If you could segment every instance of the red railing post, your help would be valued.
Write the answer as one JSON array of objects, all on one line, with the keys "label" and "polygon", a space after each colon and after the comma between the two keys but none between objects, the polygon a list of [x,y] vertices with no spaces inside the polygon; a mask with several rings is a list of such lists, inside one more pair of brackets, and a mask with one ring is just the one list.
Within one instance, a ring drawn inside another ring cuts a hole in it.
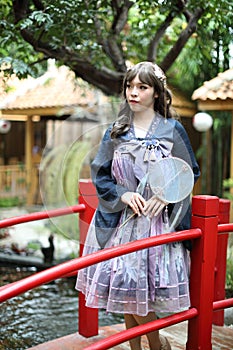
[{"label": "red railing post", "polygon": [[[214,297],[214,301],[225,300],[225,289],[226,277],[227,259],[228,233],[223,234],[219,234],[217,244],[217,252],[215,268],[215,276]],[[224,199],[219,199],[219,224],[229,223],[230,217],[230,200]],[[224,326],[224,310],[220,310],[213,313],[213,324],[220,326]]]},{"label": "red railing post", "polygon": [[214,289],[214,271],[216,256],[218,227],[219,200],[216,196],[193,196],[192,207],[192,228],[200,228],[203,234],[200,239],[194,239],[193,246],[191,253],[191,263],[190,286],[191,307],[198,309],[198,316],[188,321],[188,338],[186,346],[186,350],[211,350],[212,348],[211,340],[212,330],[213,309]]},{"label": "red railing post", "polygon": [[[86,209],[82,212],[79,215],[80,242],[80,256],[82,255],[84,243],[85,241],[87,232],[95,210],[97,206],[98,201],[95,188],[91,180],[79,180],[79,204],[85,204]],[[79,332],[82,336],[89,337],[94,336],[98,334],[98,309],[91,308],[85,307],[85,297],[80,291],[79,296]]]}]

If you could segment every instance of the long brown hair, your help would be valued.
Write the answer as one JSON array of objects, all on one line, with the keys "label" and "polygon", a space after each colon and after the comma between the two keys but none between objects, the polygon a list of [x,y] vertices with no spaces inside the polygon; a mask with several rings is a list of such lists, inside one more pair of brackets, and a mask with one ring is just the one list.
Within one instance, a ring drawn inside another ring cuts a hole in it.
[{"label": "long brown hair", "polygon": [[111,133],[111,137],[115,138],[127,131],[129,129],[132,122],[133,114],[126,100],[126,92],[127,84],[130,82],[138,75],[139,79],[142,83],[146,84],[154,88],[154,91],[158,93],[158,97],[154,99],[154,111],[158,112],[162,117],[166,118],[170,118],[174,117],[174,112],[171,108],[172,101],[172,97],[170,92],[167,87],[166,82],[166,77],[160,67],[155,64],[151,62],[141,62],[128,69],[123,82],[123,92],[124,102],[119,112],[117,120],[114,124]]}]

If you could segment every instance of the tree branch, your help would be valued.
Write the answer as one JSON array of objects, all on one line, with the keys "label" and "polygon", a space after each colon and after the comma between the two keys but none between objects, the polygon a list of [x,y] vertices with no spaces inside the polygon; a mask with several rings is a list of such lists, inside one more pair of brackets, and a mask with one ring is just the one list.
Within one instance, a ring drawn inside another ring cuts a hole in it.
[{"label": "tree branch", "polygon": [[119,73],[103,67],[100,69],[95,68],[93,65],[85,61],[81,61],[80,59],[75,58],[73,64],[69,64],[69,66],[75,73],[79,77],[93,85],[103,91],[107,95],[114,95],[118,96],[120,94],[122,87],[122,82],[124,77],[124,73]]},{"label": "tree branch", "polygon": [[126,23],[127,22],[129,9],[134,5],[134,2],[125,0],[122,6],[118,6],[121,5],[121,1],[116,0],[112,0],[112,8],[115,10],[115,14],[114,19],[112,25],[112,33],[119,35]]},{"label": "tree branch", "polygon": [[113,65],[118,72],[125,72],[126,66],[122,48],[118,43],[119,35],[122,30],[127,22],[129,9],[133,6],[134,2],[125,0],[122,6],[122,2],[117,0],[112,0],[111,5],[112,3],[112,8],[115,13],[110,32],[107,38],[104,38],[101,29],[97,16],[95,16],[95,24],[97,31],[98,42],[101,44],[103,50],[108,56],[111,60]]},{"label": "tree branch", "polygon": [[108,39],[107,40],[108,56],[110,57],[113,64],[117,71],[121,72],[125,72],[126,68],[125,60],[124,57],[122,47],[118,45],[117,40],[117,36],[115,35],[109,35]]},{"label": "tree branch", "polygon": [[29,9],[29,0],[14,0],[13,3],[13,9],[15,21],[15,24],[19,22],[21,19],[25,18],[27,13]]},{"label": "tree branch", "polygon": [[39,0],[33,0],[33,2],[36,8],[39,10],[43,11],[45,8],[44,9],[44,4]]},{"label": "tree branch", "polygon": [[76,75],[89,83],[102,90],[105,94],[110,95],[118,95],[121,91],[123,77],[125,73],[119,73],[111,70],[104,67],[100,69],[91,64],[88,59],[82,59],[74,52],[63,46],[58,49],[52,49],[49,44],[39,41],[34,39],[33,35],[27,30],[23,30],[22,35],[25,41],[29,42],[34,48],[38,52],[42,52],[46,57],[50,57],[54,58],[59,61],[62,62],[75,72]]},{"label": "tree branch", "polygon": [[188,2],[188,0],[177,0],[177,1],[176,5],[179,11],[183,13],[187,21],[188,23],[192,15],[186,7],[186,5]]},{"label": "tree branch", "polygon": [[176,42],[165,57],[160,65],[162,69],[166,72],[171,66],[176,59],[177,58],[184,47],[188,40],[195,31],[197,26],[197,22],[204,12],[204,8],[197,8],[195,12],[190,18],[189,22],[187,26],[181,33],[177,41]]},{"label": "tree branch", "polygon": [[183,13],[188,22],[191,16],[191,15],[187,9],[185,8],[187,1],[188,0],[177,0],[174,4],[174,9],[173,7],[163,23],[161,25],[152,39],[149,45],[148,52],[148,61],[155,61],[157,54],[157,49],[160,41],[164,35],[166,30],[172,22],[175,17],[177,13]]},{"label": "tree branch", "polygon": [[112,8],[115,13],[110,33],[107,39],[103,48],[108,54],[114,66],[118,72],[125,72],[126,68],[125,60],[124,58],[122,46],[118,44],[119,35],[122,30],[127,22],[129,9],[135,4],[131,1],[125,0],[122,6],[122,2],[118,0],[112,0]]},{"label": "tree branch", "polygon": [[116,38],[110,33],[107,38],[105,38],[101,29],[101,25],[97,14],[94,19],[97,37],[98,42],[102,47],[103,52],[110,58],[115,68],[120,71],[123,69],[124,72],[125,68],[125,63],[123,57],[122,52],[119,47],[116,43]]},{"label": "tree branch", "polygon": [[165,20],[161,25],[152,39],[149,45],[147,59],[152,62],[155,61],[157,54],[157,49],[159,42],[163,36],[166,30],[167,29],[174,18],[174,14],[170,13]]},{"label": "tree branch", "polygon": [[127,22],[129,10],[134,4],[132,1],[124,1],[123,5],[117,0],[112,0],[112,9],[114,14],[115,12],[110,32],[107,38],[105,38],[101,31],[101,26],[99,21],[97,17],[95,17],[95,24],[97,32],[98,41],[101,45],[103,50],[111,60],[113,65],[118,72],[125,72],[126,66],[122,48],[118,43],[119,35],[122,30]]}]

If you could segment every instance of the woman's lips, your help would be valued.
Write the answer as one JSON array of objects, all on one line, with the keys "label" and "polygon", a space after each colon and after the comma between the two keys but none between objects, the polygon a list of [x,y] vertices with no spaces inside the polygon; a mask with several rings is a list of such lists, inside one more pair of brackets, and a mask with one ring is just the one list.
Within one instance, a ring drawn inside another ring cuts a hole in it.
[{"label": "woman's lips", "polygon": [[129,103],[132,104],[138,104],[139,102],[135,100],[129,100]]}]

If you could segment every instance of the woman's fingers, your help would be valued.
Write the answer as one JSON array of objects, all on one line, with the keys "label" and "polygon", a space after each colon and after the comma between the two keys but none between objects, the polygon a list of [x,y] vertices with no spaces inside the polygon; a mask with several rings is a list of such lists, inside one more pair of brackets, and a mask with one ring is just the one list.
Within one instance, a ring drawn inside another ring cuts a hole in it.
[{"label": "woman's fingers", "polygon": [[143,210],[145,204],[145,200],[144,199],[140,194],[136,193],[135,192],[131,198],[130,204],[128,205],[132,205],[133,208],[136,209],[137,213],[140,214]]},{"label": "woman's fingers", "polygon": [[150,217],[155,216],[159,215],[165,206],[165,204],[161,202],[160,203],[158,202],[151,211]]},{"label": "woman's fingers", "polygon": [[146,217],[148,215],[151,217],[159,215],[163,209],[168,203],[167,203],[160,199],[154,196],[152,196],[146,203],[144,207],[143,213]]},{"label": "woman's fingers", "polygon": [[160,199],[155,196],[152,196],[147,202],[139,193],[135,192],[125,192],[121,197],[122,202],[129,206],[133,211],[136,214],[140,216],[142,212],[145,216],[149,215],[151,217],[159,215],[164,208],[168,203]]},{"label": "woman's fingers", "polygon": [[138,193],[134,192],[125,192],[121,197],[122,202],[128,205],[134,212],[140,216],[143,210],[144,206],[146,202],[142,196]]}]

